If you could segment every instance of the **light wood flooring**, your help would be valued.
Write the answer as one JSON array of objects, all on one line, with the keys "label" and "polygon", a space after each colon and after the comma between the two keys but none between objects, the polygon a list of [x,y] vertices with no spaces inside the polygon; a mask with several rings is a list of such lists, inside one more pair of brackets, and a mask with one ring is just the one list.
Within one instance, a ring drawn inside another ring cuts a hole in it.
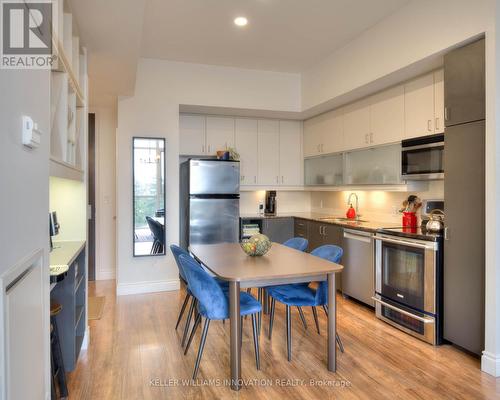
[{"label": "light wood flooring", "polygon": [[261,339],[261,372],[255,368],[250,318],[245,321],[242,352],[242,377],[249,382],[238,394],[223,384],[229,373],[229,323],[211,322],[206,345],[196,385],[185,385],[182,380],[187,380],[191,377],[199,341],[200,328],[187,357],[183,355],[180,345],[183,323],[177,332],[174,326],[184,295],[182,291],[115,297],[115,281],[101,281],[89,285],[90,295],[106,295],[106,302],[102,320],[90,321],[91,342],[89,349],[81,353],[76,370],[68,374],[70,399],[94,400],[109,399],[281,399],[386,399],[390,398],[427,399],[451,399],[500,398],[500,380],[481,372],[479,360],[449,345],[432,347],[378,320],[370,309],[338,296],[338,329],[346,350],[344,354],[338,352],[338,368],[335,374],[326,370],[326,316],[319,310],[321,335],[316,334],[311,309],[304,309],[309,329],[305,331],[300,321],[297,311],[293,309],[293,359],[290,364],[286,359],[286,342],[284,308],[277,305],[272,341],[267,340],[268,317],[264,315]]}]

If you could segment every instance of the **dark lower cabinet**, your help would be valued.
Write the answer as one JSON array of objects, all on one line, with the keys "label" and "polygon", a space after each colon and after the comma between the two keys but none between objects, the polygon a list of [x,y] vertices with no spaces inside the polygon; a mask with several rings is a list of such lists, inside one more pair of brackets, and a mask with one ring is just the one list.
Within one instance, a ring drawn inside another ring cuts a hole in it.
[{"label": "dark lower cabinet", "polygon": [[281,218],[265,218],[262,223],[262,233],[270,238],[271,242],[283,243],[294,236],[294,219],[291,217],[287,217]]},{"label": "dark lower cabinet", "polygon": [[[326,244],[333,244],[342,247],[342,229],[340,226],[313,221],[300,219],[295,219],[295,236],[305,237],[309,242],[307,251],[310,252],[316,248]],[[341,274],[337,274],[336,285],[336,290],[341,290],[341,280],[342,282]]]}]

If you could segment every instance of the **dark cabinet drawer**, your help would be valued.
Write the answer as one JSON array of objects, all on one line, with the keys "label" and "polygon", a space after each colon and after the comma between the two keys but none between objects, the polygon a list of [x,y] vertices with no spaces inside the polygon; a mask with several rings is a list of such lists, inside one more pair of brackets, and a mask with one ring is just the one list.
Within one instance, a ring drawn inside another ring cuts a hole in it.
[{"label": "dark cabinet drawer", "polygon": [[297,237],[302,237],[307,239],[308,237],[308,225],[309,225],[308,221],[301,219],[295,219],[294,226],[294,235]]}]

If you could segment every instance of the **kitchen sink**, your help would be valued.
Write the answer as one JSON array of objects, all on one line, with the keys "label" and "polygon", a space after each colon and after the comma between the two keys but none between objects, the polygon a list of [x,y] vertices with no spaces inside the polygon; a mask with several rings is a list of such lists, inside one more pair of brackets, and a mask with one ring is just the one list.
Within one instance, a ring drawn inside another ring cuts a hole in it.
[{"label": "kitchen sink", "polygon": [[358,222],[362,223],[364,222],[368,222],[368,221],[360,219],[351,219],[344,217],[321,217],[323,218],[319,218],[319,220],[324,221],[328,221],[351,222]]}]

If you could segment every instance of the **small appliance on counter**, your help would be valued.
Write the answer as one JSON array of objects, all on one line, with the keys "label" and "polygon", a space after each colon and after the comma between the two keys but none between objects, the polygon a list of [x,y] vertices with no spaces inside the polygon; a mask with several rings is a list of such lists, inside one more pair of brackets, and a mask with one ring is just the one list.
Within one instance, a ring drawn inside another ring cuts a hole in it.
[{"label": "small appliance on counter", "polygon": [[54,248],[52,237],[58,235],[60,227],[60,225],[58,222],[57,215],[55,211],[50,213],[49,214],[49,226],[50,246],[50,250],[51,252]]},{"label": "small appliance on counter", "polygon": [[276,191],[266,191],[265,198],[265,209],[264,214],[267,216],[275,216],[277,211],[276,196]]}]

